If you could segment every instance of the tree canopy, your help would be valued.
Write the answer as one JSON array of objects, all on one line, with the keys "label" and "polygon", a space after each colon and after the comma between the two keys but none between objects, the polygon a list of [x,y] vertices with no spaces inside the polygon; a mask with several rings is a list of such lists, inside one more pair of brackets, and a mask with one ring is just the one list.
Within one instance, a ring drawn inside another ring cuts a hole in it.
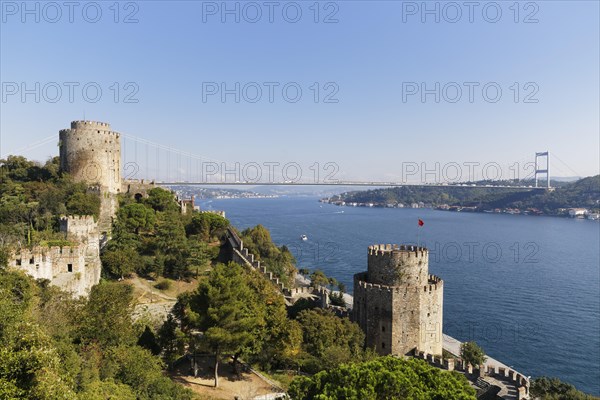
[{"label": "tree canopy", "polygon": [[484,350],[473,341],[461,343],[460,349],[461,353],[460,355],[463,360],[469,364],[473,366],[478,367],[485,362],[486,358]]},{"label": "tree canopy", "polygon": [[192,399],[191,392],[173,382],[162,373],[163,364],[160,358],[137,344],[143,332],[143,327],[135,325],[131,319],[132,289],[127,285],[114,282],[107,282],[94,286],[88,299],[76,299],[43,281],[37,282],[23,273],[0,269],[0,361],[0,399],[32,399],[49,400],[66,399],[81,400],[114,398],[123,399]]},{"label": "tree canopy", "polygon": [[5,159],[0,161],[0,244],[5,246],[10,245],[18,246],[39,244],[47,240],[65,239],[63,234],[59,233],[59,215],[91,215],[98,218],[100,209],[100,198],[97,193],[88,191],[87,185],[80,183],[75,183],[68,174],[60,174],[58,157],[52,158],[42,165],[19,156],[9,156]]},{"label": "tree canopy", "polygon": [[229,221],[215,214],[201,213],[181,214],[173,193],[161,188],[153,188],[149,193],[148,198],[135,199],[127,195],[121,195],[121,204],[114,223],[112,238],[103,250],[102,259],[105,275],[109,277],[125,277],[133,272],[155,278],[164,276],[175,279],[187,279],[204,269],[218,255],[219,249],[214,243],[208,243],[208,239],[218,241],[223,238],[225,228],[229,225]]},{"label": "tree canopy", "polygon": [[340,399],[357,400],[402,399],[421,400],[475,400],[475,390],[471,388],[466,378],[459,373],[441,370],[431,366],[422,360],[414,359],[404,360],[389,356],[362,363],[355,363],[345,364],[330,370],[322,371],[311,377],[298,377],[293,380],[289,389],[290,396],[296,400],[336,400]]},{"label": "tree canopy", "polygon": [[573,385],[561,381],[557,378],[541,377],[532,380],[530,390],[531,395],[542,400],[598,400],[600,398],[589,395],[577,390]]},{"label": "tree canopy", "polygon": [[296,261],[292,254],[286,246],[278,247],[273,243],[270,233],[267,228],[261,225],[244,230],[241,235],[244,245],[257,259],[262,261],[262,264],[266,266],[268,270],[278,277],[285,285],[289,287],[293,284],[295,275],[297,271],[294,265]]}]

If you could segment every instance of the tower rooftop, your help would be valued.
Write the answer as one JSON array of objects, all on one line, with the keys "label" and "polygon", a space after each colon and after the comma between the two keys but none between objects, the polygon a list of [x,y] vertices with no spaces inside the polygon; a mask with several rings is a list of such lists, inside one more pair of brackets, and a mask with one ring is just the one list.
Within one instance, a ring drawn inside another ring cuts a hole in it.
[{"label": "tower rooftop", "polygon": [[82,120],[71,121],[71,129],[95,129],[110,130],[110,124],[105,122],[98,121]]}]

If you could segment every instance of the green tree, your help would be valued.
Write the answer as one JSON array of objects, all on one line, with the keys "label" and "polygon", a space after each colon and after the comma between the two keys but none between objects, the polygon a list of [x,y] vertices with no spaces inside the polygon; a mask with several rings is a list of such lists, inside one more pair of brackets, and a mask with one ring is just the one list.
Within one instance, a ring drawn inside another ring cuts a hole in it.
[{"label": "green tree", "polygon": [[179,214],[171,212],[161,214],[158,222],[156,235],[154,242],[157,250],[165,256],[164,263],[164,271],[165,275],[178,279],[188,276],[189,272],[187,268],[186,260],[188,253],[188,244],[184,227]]},{"label": "green tree", "polygon": [[313,285],[326,286],[329,284],[329,279],[322,270],[315,270],[310,276],[311,282]]},{"label": "green tree", "polygon": [[352,322],[347,318],[339,318],[329,311],[321,309],[309,309],[299,313],[297,319],[301,327],[303,336],[303,349],[309,354],[314,357],[313,364],[305,367],[311,372],[337,366],[340,362],[362,361],[364,340],[364,334],[358,325]]},{"label": "green tree", "polygon": [[202,344],[211,350],[215,357],[214,369],[215,387],[218,387],[218,369],[220,357],[224,354],[239,354],[252,345],[258,333],[265,323],[264,310],[261,310],[261,303],[256,294],[249,286],[242,267],[234,263],[227,264],[218,264],[211,272],[207,280],[201,282],[195,294],[182,301],[187,301],[186,307],[187,323],[189,328],[203,330]]},{"label": "green tree", "polygon": [[542,377],[534,379],[531,383],[530,394],[535,398],[543,400],[597,400],[600,398],[589,395],[577,390],[573,385],[563,382],[556,378]]},{"label": "green tree", "polygon": [[273,243],[269,232],[262,224],[255,227],[244,230],[241,235],[244,245],[252,253],[266,266],[268,270],[278,277],[288,287],[293,284],[296,271],[294,258],[285,245],[279,248]]},{"label": "green tree", "polygon": [[30,180],[33,176],[33,171],[37,166],[35,162],[27,160],[24,156],[17,156],[9,155],[6,159],[0,160],[0,164],[2,167],[2,177],[17,181],[26,181]]},{"label": "green tree", "polygon": [[110,379],[125,384],[135,389],[138,399],[148,400],[153,399],[180,399],[184,400],[191,399],[191,393],[187,390],[175,384],[162,374],[162,363],[159,358],[153,356],[149,351],[138,346],[130,346],[121,345],[109,348],[105,355],[105,360],[103,360],[101,376],[103,380]]},{"label": "green tree", "polygon": [[97,342],[103,348],[110,346],[121,344],[131,344],[135,343],[135,336],[132,324],[131,317],[133,294],[133,286],[115,282],[104,282],[93,286],[88,300],[83,309],[80,324],[79,336],[84,343]]},{"label": "green tree", "polygon": [[139,203],[132,203],[125,206],[121,207],[117,213],[117,217],[124,225],[127,230],[136,234],[140,234],[140,230],[150,230],[153,228],[156,221],[155,213],[153,209]]},{"label": "green tree", "polygon": [[270,370],[272,366],[289,364],[289,360],[301,351],[302,333],[300,326],[297,322],[288,320],[284,299],[276,287],[262,275],[252,270],[245,270],[246,277],[250,287],[256,295],[258,300],[256,307],[264,317],[264,325],[258,327],[255,333],[255,341],[245,350],[251,362],[258,362],[263,369]]},{"label": "green tree", "polygon": [[99,216],[100,208],[100,198],[96,194],[78,192],[69,197],[66,204],[67,210],[69,214],[80,215],[92,215],[97,218]]},{"label": "green tree", "polygon": [[79,394],[79,398],[82,400],[104,400],[108,399],[131,400],[137,400],[137,396],[130,386],[121,383],[117,383],[112,380],[108,380],[104,381],[96,380],[86,388],[87,389]]},{"label": "green tree", "polygon": [[162,359],[166,362],[168,367],[172,368],[174,362],[184,354],[187,341],[184,334],[179,327],[177,322],[174,318],[172,314],[169,314],[166,320],[160,328],[158,332],[158,336],[157,340],[159,345],[162,350]]},{"label": "green tree", "polygon": [[482,348],[473,341],[461,343],[460,350],[460,357],[467,363],[478,368],[481,365],[485,362],[486,358],[485,354]]},{"label": "green tree", "polygon": [[152,188],[148,193],[148,197],[144,199],[144,203],[152,207],[155,211],[166,212],[179,212],[179,206],[176,201],[174,195],[171,191],[160,188]]},{"label": "green tree", "polygon": [[311,377],[298,377],[293,380],[288,391],[291,397],[296,400],[335,400],[339,399],[356,400],[402,399],[425,400],[433,399],[440,400],[476,400],[475,391],[464,376],[454,371],[450,372],[441,370],[431,366],[422,360],[413,359],[405,360],[387,356],[363,363],[351,364],[344,364],[336,368],[326,371],[322,371]]},{"label": "green tree", "polygon": [[137,341],[137,345],[142,347],[150,351],[154,355],[159,355],[161,351],[161,348],[158,343],[155,334],[149,326],[146,326],[144,330]]},{"label": "green tree", "polygon": [[32,313],[39,291],[32,279],[21,272],[0,271],[0,332],[0,399],[38,399],[42,400],[65,399],[75,399],[75,393],[68,383],[69,379],[62,368],[59,354],[53,346],[52,339],[36,324],[32,320]]},{"label": "green tree", "polygon": [[198,235],[203,241],[209,241],[214,236],[219,236],[223,234],[225,229],[229,226],[229,221],[225,218],[217,214],[206,212],[194,213],[190,222],[186,227],[186,231],[188,235]]},{"label": "green tree", "polygon": [[189,244],[188,251],[188,255],[186,259],[187,270],[196,270],[196,278],[199,271],[204,269],[211,260],[213,256],[211,250],[206,242],[201,242],[193,241]]},{"label": "green tree", "polygon": [[101,256],[102,264],[106,271],[113,276],[122,278],[129,275],[142,266],[141,260],[138,252],[134,249],[130,247],[118,248],[112,247],[103,252]]}]

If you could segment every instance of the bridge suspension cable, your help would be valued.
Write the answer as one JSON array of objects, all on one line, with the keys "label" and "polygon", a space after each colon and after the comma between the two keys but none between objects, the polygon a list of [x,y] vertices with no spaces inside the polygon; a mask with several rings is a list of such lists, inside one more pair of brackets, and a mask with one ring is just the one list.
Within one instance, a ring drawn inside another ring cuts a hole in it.
[{"label": "bridge suspension cable", "polygon": [[[121,133],[122,141],[122,149],[123,167],[125,171],[124,175],[126,179],[144,179],[164,181],[191,181],[200,179],[202,163],[219,163],[219,161],[211,158],[195,154],[166,145],[128,134]],[[156,149],[152,153],[150,149]],[[133,158],[129,158],[132,152]],[[143,149],[138,147],[143,145]],[[128,146],[127,142],[131,142]]]},{"label": "bridge suspension cable", "polygon": [[29,144],[19,149],[14,150],[1,155],[0,157],[4,158],[12,154],[21,154],[29,151],[39,147],[57,140],[57,136],[58,135],[54,134],[52,135],[35,142]]},{"label": "bridge suspension cable", "polygon": [[[576,175],[574,176],[581,176],[579,173],[572,168],[566,163],[559,158],[556,154],[557,153],[552,153],[552,159],[556,159],[558,161],[567,168],[573,173]],[[552,163],[551,166],[552,164],[554,168],[554,166]]]}]

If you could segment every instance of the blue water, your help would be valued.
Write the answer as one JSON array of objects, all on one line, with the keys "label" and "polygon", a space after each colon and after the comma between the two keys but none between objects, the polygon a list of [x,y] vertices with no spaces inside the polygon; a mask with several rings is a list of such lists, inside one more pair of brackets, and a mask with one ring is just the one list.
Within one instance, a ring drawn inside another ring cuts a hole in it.
[{"label": "blue water", "polygon": [[[299,267],[318,268],[346,284],[348,291],[352,293],[352,275],[366,269],[367,247],[372,244],[387,243],[420,243],[430,247],[430,271],[444,279],[444,332],[462,341],[475,340],[491,356],[527,375],[536,376],[556,376],[591,394],[600,395],[600,224],[594,221],[547,217],[452,212],[423,209],[392,209],[340,207],[318,203],[316,198],[290,197],[273,199],[235,199],[203,201],[200,207],[225,210],[230,221],[240,229],[261,223],[270,230],[274,241],[279,245],[286,244],[297,257]],[[310,240],[303,242],[298,238],[305,233]],[[418,218],[426,224],[418,229]]]}]

